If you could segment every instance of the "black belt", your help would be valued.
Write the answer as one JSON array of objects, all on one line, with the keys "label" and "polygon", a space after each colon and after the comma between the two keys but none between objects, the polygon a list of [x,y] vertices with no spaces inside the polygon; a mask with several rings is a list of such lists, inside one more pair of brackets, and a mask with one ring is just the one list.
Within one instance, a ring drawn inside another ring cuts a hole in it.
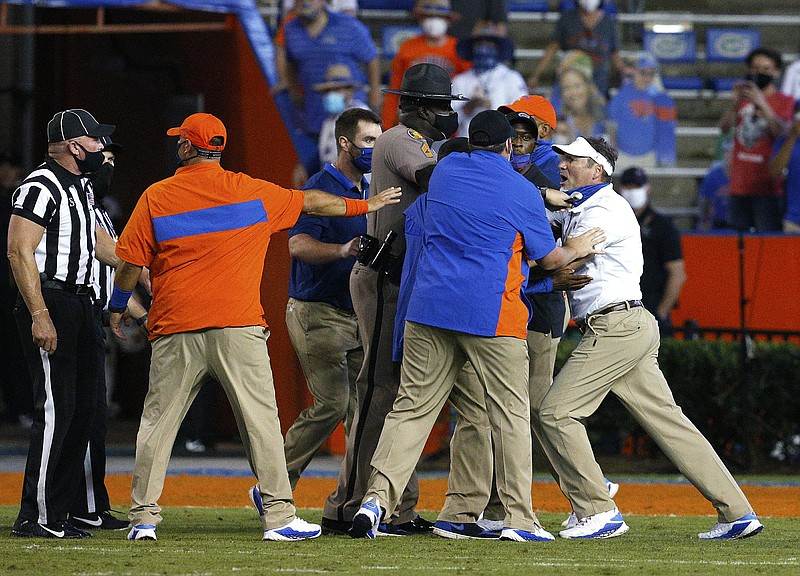
[{"label": "black belt", "polygon": [[644,306],[641,300],[631,300],[609,305],[598,310],[587,316],[585,320],[580,321],[576,323],[581,332],[585,332],[588,319],[595,316],[603,315],[614,312],[627,310],[638,307]]},{"label": "black belt", "polygon": [[48,279],[41,282],[42,288],[66,291],[67,292],[77,295],[82,296],[90,294],[91,286],[87,285],[80,285],[70,284],[60,280],[54,279]]}]

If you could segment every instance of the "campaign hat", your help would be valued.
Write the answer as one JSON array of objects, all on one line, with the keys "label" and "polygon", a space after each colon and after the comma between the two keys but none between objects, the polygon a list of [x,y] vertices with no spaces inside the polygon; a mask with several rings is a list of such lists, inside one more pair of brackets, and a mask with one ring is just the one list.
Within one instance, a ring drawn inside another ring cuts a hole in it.
[{"label": "campaign hat", "polygon": [[386,93],[435,100],[462,100],[469,100],[461,94],[452,94],[452,86],[450,76],[444,69],[437,65],[429,63],[423,63],[412,66],[404,73],[399,90],[389,89],[382,89]]}]

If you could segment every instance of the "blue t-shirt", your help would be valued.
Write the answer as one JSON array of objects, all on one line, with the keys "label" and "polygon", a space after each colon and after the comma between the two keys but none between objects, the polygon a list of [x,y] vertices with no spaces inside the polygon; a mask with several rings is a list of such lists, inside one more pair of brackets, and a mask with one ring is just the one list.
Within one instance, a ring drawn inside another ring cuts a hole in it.
[{"label": "blue t-shirt", "polygon": [[[787,167],[786,177],[784,182],[785,198],[785,210],[784,219],[795,224],[800,225],[800,140],[794,146]],[[773,156],[778,153],[781,147],[785,142],[787,137],[785,135],[778,138],[773,149]]]},{"label": "blue t-shirt", "polygon": [[[289,285],[289,296],[303,301],[324,302],[341,309],[353,310],[349,288],[349,277],[356,258],[339,259],[325,264],[311,264],[292,258]],[[297,222],[289,231],[290,237],[300,234],[306,234],[316,240],[326,243],[342,244],[366,233],[366,216],[344,217],[325,217],[301,215]],[[348,198],[359,199],[366,197],[367,185],[366,180],[362,181],[363,193],[338,170],[330,164],[326,164],[323,169],[310,178],[303,189],[319,189],[332,194]]]},{"label": "blue t-shirt", "polygon": [[655,152],[659,165],[665,166],[674,165],[676,160],[676,137],[675,130],[677,122],[676,110],[673,100],[665,93],[656,89],[638,90],[632,82],[626,82],[609,102],[607,108],[608,119],[617,123],[617,140],[619,151],[629,155],[639,156]]},{"label": "blue t-shirt", "polygon": [[541,170],[553,183],[560,184],[561,180],[560,173],[558,166],[560,163],[560,156],[552,148],[553,140],[544,140],[540,139],[532,155],[532,162],[538,166]]},{"label": "blue t-shirt", "polygon": [[711,168],[704,178],[700,187],[699,194],[700,197],[709,201],[712,207],[712,222],[725,222],[727,219],[729,199],[729,177],[725,169],[723,162],[716,162]]},{"label": "blue t-shirt", "polygon": [[[329,21],[318,37],[311,37],[298,18],[293,19],[285,25],[285,46],[287,57],[297,69],[300,81],[305,90],[304,97],[307,128],[310,133],[318,134],[327,115],[323,107],[322,93],[312,90],[313,85],[324,82],[328,66],[335,63],[346,64],[350,69],[355,81],[361,84],[367,84],[366,76],[360,65],[368,63],[377,56],[377,49],[366,26],[353,17],[346,14],[329,12]],[[359,89],[354,96],[355,100],[367,100],[364,91]]]},{"label": "blue t-shirt", "polygon": [[470,153],[452,153],[437,164],[430,181],[425,210],[423,246],[406,320],[480,336],[511,336],[526,339],[530,307],[520,293],[528,274],[527,259],[540,259],[556,247],[540,193],[525,177],[514,171],[509,161],[499,154],[486,151],[477,151]]}]

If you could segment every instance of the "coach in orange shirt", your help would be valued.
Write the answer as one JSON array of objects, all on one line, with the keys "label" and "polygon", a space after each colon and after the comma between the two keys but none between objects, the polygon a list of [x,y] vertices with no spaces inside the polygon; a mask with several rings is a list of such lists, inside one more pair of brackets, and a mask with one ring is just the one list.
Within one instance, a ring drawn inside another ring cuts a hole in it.
[{"label": "coach in orange shirt", "polygon": [[150,269],[153,297],[149,324],[152,352],[149,388],[138,433],[128,540],[155,540],[161,509],[158,504],[174,439],[184,416],[204,381],[212,376],[221,383],[230,401],[250,465],[259,482],[249,494],[261,517],[265,540],[298,540],[320,536],[320,527],[297,518],[287,475],[270,362],[266,344],[268,333],[260,300],[260,283],[270,235],[293,226],[302,212],[322,216],[356,216],[399,201],[400,189],[392,187],[367,200],[346,199],[317,190],[288,190],[268,182],[222,169],[220,159],[228,138],[224,124],[213,115],[198,113],[187,117],[180,127],[170,129],[166,134],[178,137],[177,152],[181,164],[174,176],[153,184],[142,195],[117,244],[117,254],[121,259],[110,304],[112,330],[122,338],[120,325],[129,297],[144,266]]}]

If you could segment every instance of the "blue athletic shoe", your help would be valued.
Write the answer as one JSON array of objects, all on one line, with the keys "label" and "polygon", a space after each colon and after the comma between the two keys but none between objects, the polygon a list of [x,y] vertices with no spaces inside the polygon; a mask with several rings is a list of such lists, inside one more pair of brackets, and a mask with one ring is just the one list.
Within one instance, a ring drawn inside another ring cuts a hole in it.
[{"label": "blue athletic shoe", "polygon": [[156,535],[156,525],[150,525],[140,524],[132,527],[127,536],[127,540],[150,540],[154,541],[157,540]]},{"label": "blue athletic shoe", "polygon": [[370,497],[363,503],[353,518],[352,525],[348,533],[352,538],[365,538],[374,539],[377,534],[381,517],[382,515],[380,506],[376,498]]},{"label": "blue athletic shoe", "polygon": [[444,538],[455,539],[496,539],[500,538],[500,531],[495,531],[487,530],[482,527],[476,522],[459,523],[437,520],[434,524],[433,529],[433,533]]},{"label": "blue athletic shoe", "polygon": [[563,538],[586,539],[592,539],[609,538],[619,536],[630,530],[628,526],[624,521],[617,508],[607,512],[591,515],[579,520],[577,524],[573,527],[560,531],[558,535]]},{"label": "blue athletic shoe", "polygon": [[754,513],[750,513],[730,523],[721,522],[717,522],[710,531],[697,534],[700,539],[739,539],[746,538],[757,535],[763,530],[763,526]]},{"label": "blue athletic shoe", "polygon": [[248,494],[249,498],[258,512],[259,516],[263,518],[265,514],[262,497],[261,496],[259,485],[258,484],[250,488]]},{"label": "blue athletic shoe", "polygon": [[535,542],[554,541],[555,537],[539,525],[535,523],[532,531],[518,529],[504,528],[501,533],[500,540],[516,541],[521,542]]},{"label": "blue athletic shoe", "polygon": [[265,530],[262,540],[283,541],[296,541],[316,538],[320,536],[322,531],[319,525],[309,523],[300,518],[296,517],[290,523],[280,528]]}]

